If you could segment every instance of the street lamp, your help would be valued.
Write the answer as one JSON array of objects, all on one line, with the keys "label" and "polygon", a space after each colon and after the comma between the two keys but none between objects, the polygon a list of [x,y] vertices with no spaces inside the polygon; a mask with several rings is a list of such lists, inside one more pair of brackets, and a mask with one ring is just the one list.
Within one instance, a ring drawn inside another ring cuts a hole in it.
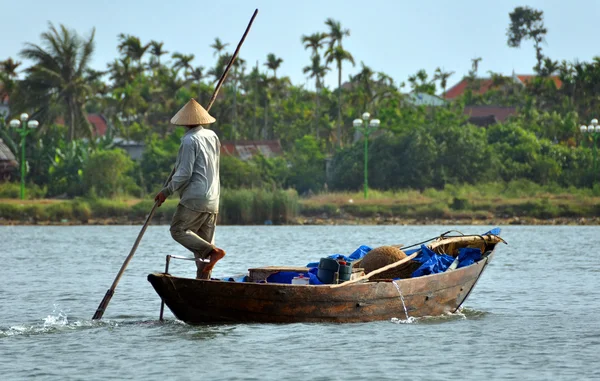
[{"label": "street lamp", "polygon": [[580,128],[581,132],[585,135],[587,133],[592,137],[593,159],[593,182],[595,183],[596,178],[597,174],[597,149],[596,142],[598,137],[600,137],[600,125],[598,124],[598,120],[594,118],[591,121],[589,126],[581,125]]},{"label": "street lamp", "polygon": [[16,128],[21,138],[21,149],[22,153],[21,158],[21,185],[20,194],[22,201],[25,197],[25,138],[31,131],[31,129],[37,128],[39,124],[37,120],[29,120],[28,122],[29,116],[27,113],[22,113],[20,116],[20,120],[14,119],[10,121],[10,125],[12,128]]},{"label": "street lamp", "polygon": [[379,127],[380,123],[380,119],[370,119],[370,113],[366,112],[362,114],[362,119],[356,119],[353,121],[353,125],[357,130],[363,134],[364,138],[364,198],[367,199],[368,195],[368,139],[371,133],[375,131]]}]

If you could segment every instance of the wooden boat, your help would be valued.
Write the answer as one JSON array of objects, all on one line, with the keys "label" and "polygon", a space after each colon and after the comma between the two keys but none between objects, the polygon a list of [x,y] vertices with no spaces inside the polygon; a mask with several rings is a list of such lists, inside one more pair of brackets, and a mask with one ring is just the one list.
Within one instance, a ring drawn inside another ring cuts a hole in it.
[{"label": "wooden boat", "polygon": [[[189,324],[253,322],[268,323],[315,322],[335,322],[339,323],[360,322],[440,315],[457,311],[469,295],[488,264],[492,260],[497,244],[504,241],[499,237],[490,233],[483,236],[441,236],[426,246],[436,252],[456,256],[460,247],[476,247],[481,249],[482,259],[470,265],[436,274],[400,280],[382,279],[343,285],[307,285],[205,280],[178,277],[165,273],[149,274],[148,279],[158,294],[177,318]],[[287,270],[291,268],[267,267],[250,271],[250,279],[255,280],[279,269]]]}]

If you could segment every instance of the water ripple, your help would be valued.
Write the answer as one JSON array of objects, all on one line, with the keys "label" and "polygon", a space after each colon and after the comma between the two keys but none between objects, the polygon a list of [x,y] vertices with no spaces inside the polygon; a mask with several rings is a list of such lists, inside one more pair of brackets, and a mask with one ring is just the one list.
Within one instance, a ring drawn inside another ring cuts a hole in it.
[{"label": "water ripple", "polygon": [[[503,227],[508,246],[502,246],[461,310],[453,314],[415,319],[401,315],[388,321],[350,324],[242,324],[191,326],[176,320],[167,309],[164,322],[157,321],[161,302],[146,279],[148,272],[163,271],[165,254],[190,255],[171,240],[167,226],[151,226],[123,277],[102,320],[94,322],[91,317],[124,260],[140,229],[134,226],[78,227],[16,227],[0,227],[1,257],[9,272],[3,273],[3,282],[12,286],[0,290],[0,371],[4,380],[47,379],[75,380],[86,379],[180,380],[197,379],[274,380],[308,378],[315,380],[395,380],[401,378],[436,380],[527,379],[599,379],[600,372],[595,365],[600,349],[600,300],[596,286],[600,262],[589,258],[589,249],[600,245],[600,227],[536,226]],[[392,242],[412,243],[450,229],[480,232],[482,227],[415,226],[229,227],[218,228],[217,241],[228,250],[228,256],[215,270],[215,277],[244,272],[249,268],[267,265],[301,266],[333,253],[350,253],[361,244],[375,246]],[[172,274],[194,277],[194,265],[181,261],[171,263]],[[39,255],[39,247],[44,247],[44,255]]]}]

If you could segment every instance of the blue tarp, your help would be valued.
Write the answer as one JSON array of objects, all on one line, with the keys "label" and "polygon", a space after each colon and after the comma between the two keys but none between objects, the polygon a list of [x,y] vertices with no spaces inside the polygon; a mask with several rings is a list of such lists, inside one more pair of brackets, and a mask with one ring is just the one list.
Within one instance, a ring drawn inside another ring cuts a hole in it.
[{"label": "blue tarp", "polygon": [[[423,264],[420,267],[412,273],[412,277],[416,277],[443,272],[447,270],[454,260],[454,257],[444,254],[437,254],[424,245],[421,245],[420,249],[413,249],[405,252],[408,256],[419,250],[422,252],[412,259]],[[459,251],[458,260],[459,260],[457,268],[468,266],[482,259],[482,255],[480,250],[476,248],[461,248]],[[497,227],[483,234],[485,235],[489,234],[499,235],[501,231],[500,227]]]},{"label": "blue tarp", "polygon": [[454,260],[452,256],[444,254],[437,254],[430,249],[426,245],[421,245],[420,252],[413,260],[422,264],[419,268],[412,273],[412,277],[417,277],[437,273],[443,272],[451,265]]},{"label": "blue tarp", "polygon": [[480,249],[476,248],[460,248],[458,258],[459,262],[457,268],[465,267],[474,263],[482,259],[482,255]]},{"label": "blue tarp", "polygon": [[[417,277],[446,271],[453,262],[455,258],[449,255],[443,254],[437,254],[424,245],[421,245],[421,247],[404,251],[408,256],[420,250],[420,253],[412,260],[422,263],[420,267],[412,273],[412,277]],[[479,249],[475,248],[461,248],[459,251],[457,268],[468,266],[482,259],[482,255]],[[366,245],[362,245],[348,256],[340,254],[334,254],[327,257],[333,259],[343,258],[345,261],[350,262],[363,258],[372,248]],[[269,283],[277,283],[290,284],[293,278],[300,274],[297,272],[279,272],[269,276],[266,281]],[[319,262],[312,262],[307,265],[307,270],[304,274],[310,278],[310,285],[316,285],[324,284],[317,278],[318,266]],[[497,227],[483,234],[500,235],[501,229]],[[229,278],[230,281],[246,281],[246,278]]]},{"label": "blue tarp", "polygon": [[[269,276],[266,280],[267,283],[276,283],[291,284],[293,278],[299,275],[299,272],[279,272]],[[307,268],[307,272],[303,275],[309,277],[309,284],[314,285],[319,285],[324,284],[317,278],[317,271],[319,270],[316,267],[312,268]]]}]

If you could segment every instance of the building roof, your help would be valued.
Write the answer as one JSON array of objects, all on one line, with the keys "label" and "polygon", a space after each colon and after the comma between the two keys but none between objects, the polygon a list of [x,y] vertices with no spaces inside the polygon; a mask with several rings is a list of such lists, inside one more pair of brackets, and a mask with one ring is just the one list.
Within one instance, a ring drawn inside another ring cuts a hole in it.
[{"label": "building roof", "polygon": [[446,105],[447,101],[440,97],[426,93],[420,92],[412,92],[406,95],[406,100],[407,102],[416,106],[441,106]]},{"label": "building roof", "polygon": [[16,168],[18,164],[14,155],[3,141],[4,140],[0,139],[0,179],[3,179],[9,176],[12,171]]},{"label": "building roof", "polygon": [[[521,83],[525,84],[529,83],[532,79],[538,77],[534,75],[515,75]],[[561,79],[557,76],[552,76],[550,77],[554,82],[557,89],[558,89],[562,87],[562,83]]]},{"label": "building roof", "polygon": [[[461,81],[446,91],[444,95],[444,99],[453,99],[463,95],[467,88],[468,84],[468,79],[464,77]],[[475,89],[472,93],[479,94],[483,94],[489,90],[492,86],[493,81],[489,78],[479,78],[479,85],[480,83],[479,89]]]},{"label": "building roof", "polygon": [[489,115],[487,116],[472,116],[468,118],[468,122],[471,124],[481,127],[487,127],[494,124],[498,123],[498,121],[494,115]]},{"label": "building roof", "polygon": [[506,121],[509,117],[516,114],[516,107],[486,106],[464,106],[464,114],[469,116],[469,121],[474,124],[481,125],[487,125],[491,124],[492,118],[497,122],[501,123]]},{"label": "building roof", "polygon": [[[94,133],[96,137],[100,137],[105,135],[108,129],[107,119],[101,114],[88,114],[87,119],[92,125]],[[60,117],[56,119],[56,123],[61,124],[65,123],[64,118]]]},{"label": "building roof", "polygon": [[257,141],[249,140],[240,140],[238,141],[225,141],[221,142],[221,154],[228,156],[235,156],[245,161],[250,159],[259,152],[265,157],[269,158],[282,155],[283,151],[279,140],[266,140],[262,141],[258,140]]},{"label": "building roof", "polygon": [[90,123],[94,126],[94,129],[96,136],[103,136],[107,133],[108,126],[107,122],[104,116],[100,114],[88,114],[87,118]]},{"label": "building roof", "polygon": [[15,161],[16,159],[14,155],[10,150],[8,146],[4,143],[2,139],[0,139],[0,161]]},{"label": "building roof", "polygon": [[4,87],[2,83],[0,83],[0,104],[8,104],[9,102],[9,94],[4,92]]},{"label": "building roof", "polygon": [[[446,91],[444,98],[447,99],[453,99],[463,95],[467,88],[468,84],[468,78],[464,77],[461,81]],[[479,84],[479,89],[474,90],[473,93],[481,95],[485,93],[491,89],[494,81],[490,78],[478,78]],[[513,74],[512,76],[507,78],[512,78],[515,82],[520,84],[525,85],[531,81],[532,79],[538,77],[535,75],[519,75]],[[562,86],[562,82],[558,76],[553,76],[549,78],[551,78],[554,82],[557,88],[560,88]]]}]

